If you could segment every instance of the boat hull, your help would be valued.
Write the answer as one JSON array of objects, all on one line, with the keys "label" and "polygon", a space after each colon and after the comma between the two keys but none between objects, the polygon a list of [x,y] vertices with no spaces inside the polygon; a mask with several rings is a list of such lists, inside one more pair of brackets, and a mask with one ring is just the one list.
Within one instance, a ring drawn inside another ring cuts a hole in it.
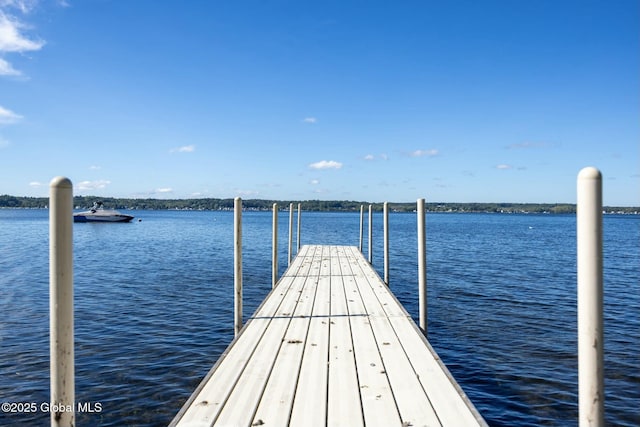
[{"label": "boat hull", "polygon": [[74,222],[78,222],[82,223],[87,222],[98,222],[102,223],[117,222],[129,222],[135,217],[128,215],[123,214],[111,215],[82,214],[74,214]]}]

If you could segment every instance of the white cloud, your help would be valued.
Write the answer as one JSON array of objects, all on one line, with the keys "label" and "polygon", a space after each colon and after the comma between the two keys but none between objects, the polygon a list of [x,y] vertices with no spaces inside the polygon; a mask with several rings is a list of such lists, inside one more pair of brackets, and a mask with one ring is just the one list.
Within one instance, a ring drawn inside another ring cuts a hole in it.
[{"label": "white cloud", "polygon": [[513,166],[506,164],[501,164],[494,166],[497,168],[495,169],[504,170],[508,170],[513,168]]},{"label": "white cloud", "polygon": [[5,60],[1,58],[0,59],[0,77],[1,75],[8,76],[18,76],[22,75],[22,73],[14,68],[13,67],[10,63]]},{"label": "white cloud", "polygon": [[369,161],[374,161],[376,158],[377,157],[381,159],[382,160],[388,160],[388,155],[384,153],[377,156],[376,156],[372,154],[368,154],[363,157],[364,160]]},{"label": "white cloud", "polygon": [[29,13],[36,5],[38,1],[36,0],[0,0],[0,7],[9,8],[14,8],[19,10],[23,13]]},{"label": "white cloud", "polygon": [[303,122],[306,123],[314,124],[317,123],[317,118],[313,117],[307,117],[303,119]]},{"label": "white cloud", "polygon": [[439,154],[439,150],[435,149],[432,149],[426,150],[419,149],[409,153],[410,158],[411,157],[424,157],[422,156],[432,157],[436,156]]},{"label": "white cloud", "polygon": [[[29,13],[37,4],[37,0],[0,0],[0,55],[11,53],[21,53],[40,50],[46,43],[42,40],[37,40],[25,35],[25,31],[32,28],[14,16],[5,12],[10,9],[14,9],[24,14]],[[14,66],[5,59],[0,57],[0,76],[22,76],[21,72],[13,67]]]},{"label": "white cloud", "polygon": [[7,109],[0,106],[0,125],[4,125],[11,124],[15,123],[21,119],[23,117],[19,115],[10,110]]},{"label": "white cloud", "polygon": [[308,182],[312,185],[317,185],[321,182],[317,179],[313,179]]},{"label": "white cloud", "polygon": [[88,168],[91,170],[100,170],[101,168],[101,166],[96,165],[92,165]]},{"label": "white cloud", "polygon": [[22,32],[22,30],[30,28],[28,26],[12,16],[6,14],[0,9],[0,52],[23,52],[40,50],[45,45],[44,41],[39,40],[39,41],[28,39]]},{"label": "white cloud", "polygon": [[322,160],[317,162],[309,164],[309,168],[321,170],[322,169],[338,169],[342,168],[343,164],[339,162],[332,160],[326,161],[328,160]]},{"label": "white cloud", "polygon": [[194,152],[195,150],[195,145],[186,145],[188,146],[183,146],[171,149],[170,152],[187,153]]},{"label": "white cloud", "polygon": [[169,193],[173,192],[173,189],[168,187],[164,187],[166,188],[159,188],[154,191],[157,193]]},{"label": "white cloud", "polygon": [[78,189],[84,191],[100,189],[103,189],[107,187],[111,182],[108,180],[97,180],[93,181],[83,181],[78,184]]},{"label": "white cloud", "polygon": [[29,186],[34,188],[38,188],[44,185],[43,183],[37,181],[33,181],[29,183]]}]

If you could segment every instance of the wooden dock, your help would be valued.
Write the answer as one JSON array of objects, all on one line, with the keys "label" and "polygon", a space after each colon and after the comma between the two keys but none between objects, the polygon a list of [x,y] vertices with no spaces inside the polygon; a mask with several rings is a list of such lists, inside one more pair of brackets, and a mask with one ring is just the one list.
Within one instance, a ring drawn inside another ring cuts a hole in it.
[{"label": "wooden dock", "polygon": [[304,246],[272,291],[210,371],[173,420],[170,426],[431,426],[486,426],[486,423],[455,381],[412,319],[355,246]]}]

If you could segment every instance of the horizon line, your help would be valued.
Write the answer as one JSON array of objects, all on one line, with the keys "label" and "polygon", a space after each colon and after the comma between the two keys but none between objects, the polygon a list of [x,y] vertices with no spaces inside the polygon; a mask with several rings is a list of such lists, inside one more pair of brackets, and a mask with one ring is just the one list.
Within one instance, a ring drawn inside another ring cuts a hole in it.
[{"label": "horizon line", "polygon": [[[401,202],[389,201],[381,201],[375,202],[345,199],[280,199],[258,198],[244,198],[236,195],[244,201],[281,202],[291,203],[314,202],[345,202],[376,205],[381,205],[385,203],[400,205],[407,205],[414,204],[418,201],[405,201]],[[143,197],[126,197],[104,196],[80,195],[73,195],[74,198],[110,199],[117,200],[143,200],[164,201],[168,202],[175,201],[217,200],[234,200],[236,197],[205,197],[183,198],[165,198]],[[577,206],[576,202],[510,202],[512,201],[490,202],[486,201],[482,202],[474,201],[470,202],[438,201],[430,201],[424,197],[426,204],[451,204],[468,205],[472,204],[489,205],[501,204],[522,205],[556,205]],[[0,194],[0,197],[11,197],[29,199],[49,199],[49,196],[16,196],[8,194]],[[603,207],[616,208],[631,208],[640,209],[640,206],[630,205],[603,205]]]}]

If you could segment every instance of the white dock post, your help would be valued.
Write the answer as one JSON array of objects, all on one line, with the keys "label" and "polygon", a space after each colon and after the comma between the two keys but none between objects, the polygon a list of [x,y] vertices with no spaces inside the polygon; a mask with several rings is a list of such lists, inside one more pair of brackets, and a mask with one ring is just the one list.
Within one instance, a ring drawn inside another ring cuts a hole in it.
[{"label": "white dock post", "polygon": [[604,384],[603,363],[604,358],[603,325],[603,268],[602,245],[602,176],[598,168],[588,167],[579,171],[577,183],[577,283],[578,329],[579,407],[579,427],[604,426]]},{"label": "white dock post", "polygon": [[297,236],[296,240],[297,244],[297,248],[296,252],[297,254],[300,250],[301,242],[300,244],[301,230],[301,203],[298,203],[297,208]]},{"label": "white dock post", "polygon": [[275,287],[278,280],[278,207],[277,203],[273,203],[272,228],[272,288]]},{"label": "white dock post", "polygon": [[372,234],[373,234],[372,229],[372,206],[373,205],[369,204],[368,217],[369,224],[368,225],[369,229],[368,230],[368,260],[370,264],[372,264],[373,256],[372,249],[373,251]]},{"label": "white dock post", "polygon": [[74,321],[73,288],[73,189],[71,181],[64,177],[55,177],[50,184],[50,328],[50,385],[51,391],[50,404],[64,409],[60,411],[52,411],[50,415],[51,427],[75,426],[75,385],[74,362]]},{"label": "white dock post", "polygon": [[234,199],[234,331],[236,338],[242,329],[243,317],[242,313],[243,307],[243,294],[242,287],[243,283],[242,274],[242,200],[239,196]]},{"label": "white dock post", "polygon": [[288,246],[288,265],[290,265],[292,261],[292,257],[293,235],[293,203],[290,203],[289,208],[289,225]]},{"label": "white dock post", "polygon": [[427,286],[426,263],[426,241],[425,218],[425,199],[417,199],[417,223],[418,245],[418,269],[419,291],[419,325],[425,336],[427,336]]},{"label": "white dock post", "polygon": [[360,224],[359,245],[359,250],[362,254],[363,248],[363,240],[364,220],[364,205],[360,205]]},{"label": "white dock post", "polygon": [[384,250],[383,248],[384,256],[384,282],[389,286],[389,229],[388,206],[388,202],[384,202],[383,210],[383,214],[384,242]]}]

